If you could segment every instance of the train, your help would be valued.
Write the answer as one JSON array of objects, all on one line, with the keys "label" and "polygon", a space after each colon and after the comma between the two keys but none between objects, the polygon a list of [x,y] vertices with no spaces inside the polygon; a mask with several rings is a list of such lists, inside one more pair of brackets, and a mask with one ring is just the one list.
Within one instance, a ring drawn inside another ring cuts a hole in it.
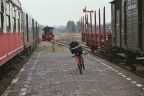
[{"label": "train", "polygon": [[54,27],[45,26],[43,29],[42,39],[45,41],[50,41],[54,39],[54,36],[53,31]]},{"label": "train", "polygon": [[39,38],[39,23],[23,8],[21,2],[18,0],[1,0],[0,3],[0,45],[0,78],[2,77],[3,71],[10,67],[15,65],[15,61],[20,61],[22,56],[25,56],[32,50],[37,46],[40,41]]},{"label": "train", "polygon": [[[136,68],[144,66],[144,5],[144,0],[114,0],[110,2],[111,6],[111,31],[109,32],[107,31],[105,22],[106,22],[105,8],[104,6],[103,17],[103,26],[101,23],[100,8],[99,11],[98,15],[99,19],[99,23],[98,27],[95,26],[97,26],[96,19],[96,12],[95,10],[94,20],[95,24],[94,25],[94,30],[93,32],[92,23],[92,17],[90,12],[90,24],[88,21],[88,14],[82,17],[81,18],[81,25],[82,41],[85,42],[91,49],[93,53],[96,50],[101,51],[108,55],[112,57],[116,55],[120,55],[124,57],[124,63],[128,65],[131,71],[136,71]],[[99,28],[97,33],[96,29],[97,27],[98,28]]]}]

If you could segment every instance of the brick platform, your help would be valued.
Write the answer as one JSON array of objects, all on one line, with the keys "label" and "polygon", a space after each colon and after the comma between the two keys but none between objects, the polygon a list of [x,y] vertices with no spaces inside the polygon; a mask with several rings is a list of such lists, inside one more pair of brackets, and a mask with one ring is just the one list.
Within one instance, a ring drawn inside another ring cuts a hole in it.
[{"label": "brick platform", "polygon": [[122,69],[117,66],[110,63],[100,58],[96,57],[96,58],[93,56],[89,54],[85,56],[84,57],[86,70],[83,70],[83,75],[80,75],[79,71],[77,71],[77,68],[75,58],[72,58],[70,52],[35,52],[30,59],[26,64],[21,70],[16,78],[14,79],[12,83],[2,96],[144,96],[144,79],[138,77],[133,74]]}]

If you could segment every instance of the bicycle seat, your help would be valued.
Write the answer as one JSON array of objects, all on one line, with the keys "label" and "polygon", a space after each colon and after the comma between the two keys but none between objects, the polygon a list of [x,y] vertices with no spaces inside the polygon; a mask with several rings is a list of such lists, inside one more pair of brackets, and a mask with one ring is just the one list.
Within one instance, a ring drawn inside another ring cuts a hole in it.
[{"label": "bicycle seat", "polygon": [[81,54],[77,52],[76,54],[75,52],[75,56],[80,56]]}]

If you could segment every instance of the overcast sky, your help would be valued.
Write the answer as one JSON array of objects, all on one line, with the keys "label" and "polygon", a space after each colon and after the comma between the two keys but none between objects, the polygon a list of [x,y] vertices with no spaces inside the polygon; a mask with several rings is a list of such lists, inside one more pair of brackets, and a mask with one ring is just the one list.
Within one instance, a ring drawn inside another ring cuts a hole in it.
[{"label": "overcast sky", "polygon": [[98,9],[101,8],[101,13],[102,15],[104,5],[106,8],[106,15],[107,17],[106,22],[110,22],[111,20],[111,13],[110,8],[111,10],[111,5],[108,3],[113,0],[20,0],[20,3],[21,1],[23,7],[41,24],[46,25],[52,26],[57,25],[57,26],[62,25],[64,25],[65,26],[69,20],[75,21],[75,22],[79,20],[85,13],[83,13],[83,7],[84,9],[86,5],[87,10],[96,10],[98,14]]}]

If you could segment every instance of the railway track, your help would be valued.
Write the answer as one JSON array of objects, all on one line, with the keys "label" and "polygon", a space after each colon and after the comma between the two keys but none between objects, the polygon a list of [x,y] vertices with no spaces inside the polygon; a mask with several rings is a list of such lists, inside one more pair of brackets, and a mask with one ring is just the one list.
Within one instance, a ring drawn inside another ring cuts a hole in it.
[{"label": "railway track", "polygon": [[15,63],[15,68],[10,70],[5,71],[1,80],[0,79],[0,96],[1,96],[2,93],[3,95],[3,93],[6,89],[11,83],[13,79],[14,79],[21,69],[29,59],[36,49],[36,46],[34,49],[30,51],[30,53],[26,56],[23,57],[25,58],[22,58],[20,62]]},{"label": "railway track", "polygon": [[[118,58],[114,57],[113,59],[118,59],[116,60],[112,60],[109,58],[107,58],[111,56],[106,56],[105,54],[98,52],[94,52],[94,56],[95,55],[104,59],[122,68],[140,77],[144,78],[144,72],[140,72],[138,71],[132,72],[129,68],[129,67],[124,64],[123,64],[117,60],[123,61]],[[54,43],[62,46],[67,46],[70,44],[68,42],[64,41],[57,41]],[[81,42],[83,43],[79,42],[84,50],[90,53],[91,53],[91,49],[87,46],[86,47],[85,43]],[[118,64],[118,62],[119,62],[119,63]]]},{"label": "railway track", "polygon": [[[68,42],[58,41],[53,42],[58,45],[64,46],[68,46],[70,44]],[[86,51],[90,52],[91,51],[88,47],[83,44],[81,44],[82,48]]]}]

